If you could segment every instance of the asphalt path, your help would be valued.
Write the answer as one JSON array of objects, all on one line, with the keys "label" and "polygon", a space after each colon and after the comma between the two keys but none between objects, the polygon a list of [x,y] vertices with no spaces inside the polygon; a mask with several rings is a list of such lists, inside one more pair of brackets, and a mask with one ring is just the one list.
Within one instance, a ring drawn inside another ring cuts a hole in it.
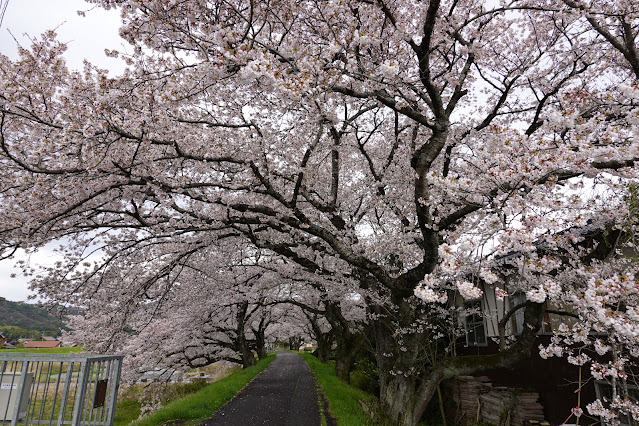
[{"label": "asphalt path", "polygon": [[318,397],[315,378],[307,365],[299,355],[288,351],[277,351],[276,358],[265,371],[260,374],[243,389],[229,402],[201,425],[204,426],[214,425],[243,426],[262,425],[285,426],[321,426],[318,402]]}]

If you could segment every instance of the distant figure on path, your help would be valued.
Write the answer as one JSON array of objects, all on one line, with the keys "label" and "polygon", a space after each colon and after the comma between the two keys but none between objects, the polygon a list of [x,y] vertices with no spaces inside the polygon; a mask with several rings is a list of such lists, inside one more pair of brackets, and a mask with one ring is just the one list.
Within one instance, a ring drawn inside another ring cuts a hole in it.
[{"label": "distant figure on path", "polygon": [[216,425],[239,426],[267,425],[278,426],[321,426],[317,390],[315,384],[315,378],[306,364],[298,354],[285,351],[277,351],[277,356],[270,366],[243,389],[239,394],[201,425],[204,426]]}]

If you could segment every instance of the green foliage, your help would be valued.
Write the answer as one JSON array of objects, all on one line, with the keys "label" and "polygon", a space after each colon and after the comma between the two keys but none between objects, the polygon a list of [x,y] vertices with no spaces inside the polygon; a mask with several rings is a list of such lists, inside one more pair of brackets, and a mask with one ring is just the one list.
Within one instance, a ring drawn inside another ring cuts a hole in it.
[{"label": "green foliage", "polygon": [[350,378],[351,384],[359,389],[374,395],[379,394],[379,378],[376,361],[373,353],[366,351],[360,351],[360,352],[353,367]]},{"label": "green foliage", "polygon": [[[124,391],[119,398],[114,416],[114,425],[117,426],[130,424],[140,417],[142,403],[140,401],[146,385],[133,385]],[[199,391],[208,385],[206,379],[195,379],[188,383],[172,383],[160,385],[161,403],[166,405],[175,400],[182,398]]]},{"label": "green foliage", "polygon": [[315,350],[311,347],[304,347],[303,350],[305,352],[312,352]]},{"label": "green foliage", "polygon": [[[47,309],[39,305],[20,302],[12,302],[4,299],[0,299],[0,331],[6,326],[15,326],[30,331],[36,330],[45,335],[50,335],[54,336],[58,335],[61,329],[65,328],[65,324],[64,320],[49,313]],[[13,335],[12,333],[12,337],[20,337]]]},{"label": "green foliage", "polygon": [[323,364],[316,358],[310,354],[302,353],[301,355],[307,363],[317,378],[325,394],[329,401],[329,409],[331,413],[337,420],[340,426],[350,426],[373,425],[375,424],[370,417],[364,411],[359,401],[361,401],[369,407],[373,407],[377,405],[376,398],[372,395],[347,384],[335,376],[334,367],[333,363]]},{"label": "green foliage", "polygon": [[71,353],[82,352],[82,347],[60,347],[58,348],[29,348],[7,349],[0,349],[0,352],[19,352],[40,353]]},{"label": "green foliage", "polygon": [[[271,354],[253,366],[237,371],[229,376],[202,388],[196,392],[175,400],[134,424],[140,426],[146,426],[166,424],[197,425],[209,417],[230,399],[274,360],[275,355]],[[137,416],[125,418],[124,411],[128,410],[129,415],[136,410],[130,401],[120,401],[116,410],[116,425],[130,424],[133,419],[139,415],[139,404],[137,410]]]},{"label": "green foliage", "polygon": [[373,393],[377,384],[373,381],[361,370],[353,370],[350,375],[350,384],[355,387],[359,389],[369,393]]},{"label": "green foliage", "polygon": [[122,426],[130,424],[138,418],[141,412],[141,403],[137,398],[126,395],[124,396],[118,397],[117,406],[114,415],[114,426]]},{"label": "green foliage", "polygon": [[639,214],[639,185],[635,183],[631,183],[627,185],[628,194],[624,197],[628,205],[630,213],[633,215]]},{"label": "green foliage", "polygon": [[36,339],[42,339],[42,333],[38,330],[29,330],[18,326],[6,325],[0,325],[0,334],[16,339],[21,338]]}]

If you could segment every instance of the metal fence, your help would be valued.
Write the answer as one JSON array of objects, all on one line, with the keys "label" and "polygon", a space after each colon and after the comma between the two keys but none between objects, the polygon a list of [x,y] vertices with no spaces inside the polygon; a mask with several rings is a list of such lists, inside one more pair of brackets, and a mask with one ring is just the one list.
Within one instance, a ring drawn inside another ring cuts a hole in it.
[{"label": "metal fence", "polygon": [[35,425],[112,425],[122,361],[122,356],[110,356],[77,354],[22,353],[0,353],[0,426]]}]

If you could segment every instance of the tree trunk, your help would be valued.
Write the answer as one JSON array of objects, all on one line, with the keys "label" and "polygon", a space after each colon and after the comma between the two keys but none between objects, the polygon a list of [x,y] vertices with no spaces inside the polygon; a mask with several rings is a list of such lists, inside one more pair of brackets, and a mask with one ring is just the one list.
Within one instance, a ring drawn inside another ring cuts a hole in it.
[{"label": "tree trunk", "polygon": [[[528,303],[525,310],[524,321],[524,330],[515,343],[508,349],[492,355],[450,357],[438,359],[430,368],[426,368],[423,360],[430,355],[423,352],[425,335],[417,333],[403,333],[399,339],[395,331],[400,327],[405,327],[404,323],[396,323],[386,317],[380,316],[374,322],[376,342],[376,354],[380,383],[380,405],[383,412],[396,423],[403,426],[413,426],[418,423],[432,397],[436,394],[438,385],[444,380],[461,375],[470,375],[494,368],[511,368],[522,359],[530,355],[543,317],[544,307],[540,304]],[[398,303],[398,310],[402,312],[399,318],[407,319],[418,312],[405,300]],[[381,307],[374,307],[373,312],[389,312]]]},{"label": "tree trunk", "polygon": [[421,413],[415,413],[416,400],[415,385],[415,378],[402,375],[391,375],[387,373],[380,375],[380,403],[382,411],[388,416],[397,424],[408,426],[416,425]]},{"label": "tree trunk", "polygon": [[333,340],[333,334],[331,330],[330,332],[322,334],[316,337],[317,348],[314,354],[320,362],[324,363],[328,362],[330,358]]},{"label": "tree trunk", "polygon": [[295,350],[295,351],[299,350],[302,340],[300,336],[291,336],[293,337],[289,337],[289,350]]},{"label": "tree trunk", "polygon": [[264,359],[267,355],[266,344],[265,340],[264,335],[263,333],[258,333],[255,335],[256,341],[256,350],[258,358],[259,360]]},{"label": "tree trunk", "polygon": [[[395,328],[387,318],[380,316],[378,320],[374,322],[376,345],[376,355],[380,385],[380,405],[383,412],[396,423],[407,426],[415,425],[422,413],[416,412],[418,378],[415,373],[415,369],[422,367],[417,365],[420,346],[420,335],[404,335],[400,345],[396,339]],[[379,312],[384,310],[380,307],[376,307]]]},{"label": "tree trunk", "polygon": [[248,345],[245,344],[243,350],[241,350],[242,367],[245,368],[252,366],[256,364],[256,360],[253,351],[249,349]]},{"label": "tree trunk", "polygon": [[335,363],[335,372],[336,376],[345,382],[350,384],[350,373],[352,370],[352,363],[347,359],[340,357],[341,358],[336,358]]},{"label": "tree trunk", "polygon": [[314,354],[319,360],[319,361],[324,363],[328,362],[330,357],[332,346],[334,339],[334,332],[332,328],[328,332],[323,332],[319,322],[317,313],[312,315],[305,312],[306,317],[308,318],[313,336],[317,344],[317,348]]},{"label": "tree trunk", "polygon": [[257,355],[259,360],[263,359],[267,357],[267,352],[265,344],[263,343],[257,347]]},{"label": "tree trunk", "polygon": [[351,333],[350,330],[346,330],[343,334],[337,336],[336,344],[335,367],[336,376],[348,383],[350,383],[350,374],[352,370],[356,356],[360,348],[363,341],[363,333]]},{"label": "tree trunk", "polygon": [[243,369],[256,364],[255,357],[250,347],[250,345],[246,337],[245,328],[246,313],[248,309],[248,302],[241,302],[237,304],[236,320],[237,322],[235,333],[236,333],[236,338],[234,343],[235,349],[241,356]]},{"label": "tree trunk", "polygon": [[258,325],[257,330],[251,326],[254,337],[254,348],[260,360],[267,356],[265,332],[270,322],[266,318],[262,317]]},{"label": "tree trunk", "polygon": [[350,384],[350,376],[356,356],[363,342],[364,336],[362,332],[354,328],[343,316],[339,302],[330,301],[325,303],[326,308],[325,313],[326,318],[331,325],[331,330],[335,339],[336,344],[335,359],[335,370],[336,376]]}]

